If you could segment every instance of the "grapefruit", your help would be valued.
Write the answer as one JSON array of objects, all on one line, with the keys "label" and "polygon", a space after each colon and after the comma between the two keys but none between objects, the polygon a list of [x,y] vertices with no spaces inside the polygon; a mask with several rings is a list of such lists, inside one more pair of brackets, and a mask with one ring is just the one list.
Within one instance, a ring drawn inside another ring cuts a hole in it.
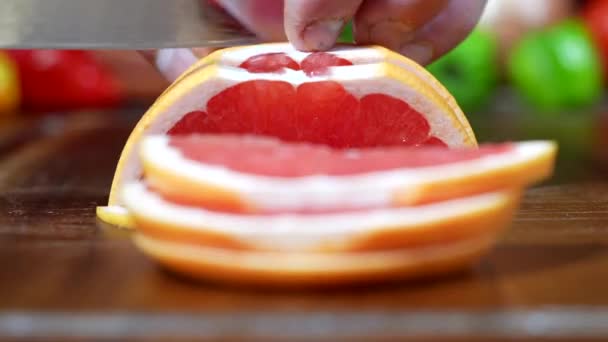
[{"label": "grapefruit", "polygon": [[429,245],[413,248],[371,252],[330,254],[326,253],[296,253],[238,250],[208,247],[162,240],[138,233],[134,239],[137,246],[147,254],[151,256],[167,269],[192,278],[232,284],[287,287],[323,287],[400,280],[431,276],[464,270],[479,259],[491,246],[495,240],[494,234],[483,235],[439,245]]},{"label": "grapefruit", "polygon": [[260,215],[253,215],[223,212],[179,204],[165,199],[148,189],[141,182],[125,186],[124,200],[136,223],[139,233],[157,239],[207,247],[243,250],[331,253],[379,251],[433,244],[443,244],[492,232],[499,231],[509,223],[519,200],[519,191],[496,192],[413,207],[393,207],[323,213],[287,213]]},{"label": "grapefruit", "polygon": [[345,149],[334,149],[327,146],[304,143],[288,143],[272,138],[230,135],[191,135],[187,136],[155,136],[144,138],[141,144],[141,157],[147,181],[153,189],[166,198],[178,203],[235,212],[263,213],[331,211],[413,205],[454,198],[507,188],[520,188],[546,178],[552,171],[556,148],[553,143],[543,141],[486,145],[476,149],[461,149],[397,147]]},{"label": "grapefruit", "polygon": [[438,145],[450,148],[476,147],[476,141],[468,121],[450,94],[422,67],[402,56],[380,47],[364,47],[342,46],[330,52],[305,53],[296,50],[288,44],[279,43],[223,49],[211,54],[194,65],[162,94],[139,122],[126,144],[118,164],[109,199],[109,206],[97,209],[99,217],[114,224],[131,225],[128,215],[118,194],[125,184],[140,178],[144,169],[136,154],[143,136],[160,134],[174,136],[190,135],[194,133],[212,134],[250,134],[276,137],[287,142],[306,142],[325,145],[335,148],[370,148],[374,147]]},{"label": "grapefruit", "polygon": [[478,145],[469,124],[449,93],[422,66],[382,48],[343,46],[329,52],[300,53],[287,44],[269,44],[228,49],[215,52],[195,64],[160,96],[134,129],[120,157],[107,207],[97,209],[100,218],[111,223],[138,228],[133,240],[142,251],[166,267],[191,276],[222,281],[278,285],[327,285],[415,277],[458,270],[476,261],[510,223],[524,188],[551,175],[556,151],[555,143],[543,141]]}]

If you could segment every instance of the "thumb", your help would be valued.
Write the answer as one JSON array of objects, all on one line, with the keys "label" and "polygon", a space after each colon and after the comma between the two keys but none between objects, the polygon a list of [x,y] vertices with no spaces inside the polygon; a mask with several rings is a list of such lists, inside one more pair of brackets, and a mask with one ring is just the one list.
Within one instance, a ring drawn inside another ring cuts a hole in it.
[{"label": "thumb", "polygon": [[258,36],[261,40],[268,41],[281,41],[285,39],[285,35],[283,27],[283,0],[217,0],[220,5],[246,28]]},{"label": "thumb", "polygon": [[363,0],[285,0],[285,7],[284,11],[285,15],[284,21],[285,31],[290,42],[297,48],[301,50],[310,51],[326,50],[332,47],[335,43],[344,25],[354,16]]},{"label": "thumb", "polygon": [[213,52],[214,48],[196,48],[194,49],[180,48],[174,49],[165,49],[150,51],[139,51],[142,56],[157,68],[160,73],[169,81],[172,82],[176,79],[193,64],[195,63],[201,58]]}]

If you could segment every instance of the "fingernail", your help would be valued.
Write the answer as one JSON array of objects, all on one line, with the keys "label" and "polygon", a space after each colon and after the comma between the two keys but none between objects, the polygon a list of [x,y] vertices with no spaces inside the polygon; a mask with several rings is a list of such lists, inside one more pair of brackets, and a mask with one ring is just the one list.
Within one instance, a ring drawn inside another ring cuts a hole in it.
[{"label": "fingernail", "polygon": [[411,40],[413,33],[413,28],[401,22],[393,21],[384,21],[375,24],[370,27],[369,36],[370,43],[378,44],[394,50],[398,50],[406,42]]},{"label": "fingernail", "polygon": [[197,58],[191,49],[160,49],[156,56],[156,65],[159,70],[169,81],[173,81],[179,77],[183,72],[198,60]]},{"label": "fingernail", "polygon": [[400,49],[401,54],[423,65],[428,63],[432,60],[434,53],[432,45],[427,43],[414,43],[412,44],[408,44],[404,46]]},{"label": "fingernail", "polygon": [[306,48],[313,51],[326,50],[330,48],[335,44],[344,24],[344,20],[340,19],[332,19],[330,20],[323,20],[315,22],[304,29],[302,37]]}]

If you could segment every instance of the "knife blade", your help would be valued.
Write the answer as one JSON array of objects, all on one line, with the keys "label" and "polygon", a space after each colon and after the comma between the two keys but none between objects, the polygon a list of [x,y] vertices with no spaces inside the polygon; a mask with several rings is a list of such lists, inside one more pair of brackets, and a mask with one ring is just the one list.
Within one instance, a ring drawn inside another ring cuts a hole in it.
[{"label": "knife blade", "polygon": [[0,0],[0,48],[25,49],[30,48],[77,49],[148,49],[186,47],[210,47],[249,44],[256,42],[256,38],[249,32],[235,23],[233,19],[207,0]]}]

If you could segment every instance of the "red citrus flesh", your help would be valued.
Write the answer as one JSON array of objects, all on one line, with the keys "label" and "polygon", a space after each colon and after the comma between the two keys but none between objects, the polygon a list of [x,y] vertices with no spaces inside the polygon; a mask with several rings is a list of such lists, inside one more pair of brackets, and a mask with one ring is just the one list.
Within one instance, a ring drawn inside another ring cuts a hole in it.
[{"label": "red citrus flesh", "polygon": [[[250,80],[228,87],[209,100],[205,109],[188,113],[168,131],[169,135],[185,135],[195,133],[221,133],[266,135],[280,138],[285,141],[303,141],[338,148],[351,148],[389,146],[412,146],[423,145],[446,146],[440,139],[431,135],[428,120],[408,104],[400,99],[381,93],[370,94],[357,98],[348,92],[340,83],[332,81],[312,81],[296,86],[283,81],[261,80]],[[286,68],[296,70],[301,69],[310,76],[326,73],[329,67],[352,65],[349,61],[329,53],[312,53],[299,64],[283,53],[270,53],[251,57],[239,66],[253,72],[283,72]]]},{"label": "red citrus flesh", "polygon": [[276,208],[278,209],[270,209],[266,208],[253,211],[244,211],[240,208],[222,203],[214,203],[210,202],[200,203],[195,203],[181,196],[177,195],[163,193],[150,184],[147,184],[147,189],[159,195],[162,199],[177,205],[181,205],[187,207],[197,207],[212,212],[235,214],[240,214],[244,216],[269,216],[286,214],[309,215],[331,214],[344,213],[352,213],[392,208],[398,208],[398,205],[379,205],[343,206],[337,206],[324,208],[322,207],[307,207],[288,209]]},{"label": "red citrus flesh", "polygon": [[251,57],[239,65],[239,67],[247,70],[252,73],[281,72],[286,68],[294,70],[300,70],[300,65],[295,61],[284,53],[270,53],[266,54],[258,55]]},{"label": "red citrus flesh", "polygon": [[321,52],[317,52],[311,54],[304,59],[301,64],[301,68],[308,76],[322,75],[327,73],[329,67],[336,66],[346,66],[353,65],[353,63],[345,59],[336,56],[330,53]]},{"label": "red citrus flesh", "polygon": [[397,146],[380,148],[346,149],[334,149],[326,146],[306,143],[286,143],[276,139],[252,136],[218,135],[171,136],[169,144],[176,149],[186,158],[196,162],[224,167],[239,172],[263,176],[278,177],[302,177],[318,175],[339,176],[352,175],[403,168],[416,168],[449,164],[509,152],[513,148],[511,143],[483,145],[477,149],[448,149],[431,146],[422,148],[402,147]]}]

